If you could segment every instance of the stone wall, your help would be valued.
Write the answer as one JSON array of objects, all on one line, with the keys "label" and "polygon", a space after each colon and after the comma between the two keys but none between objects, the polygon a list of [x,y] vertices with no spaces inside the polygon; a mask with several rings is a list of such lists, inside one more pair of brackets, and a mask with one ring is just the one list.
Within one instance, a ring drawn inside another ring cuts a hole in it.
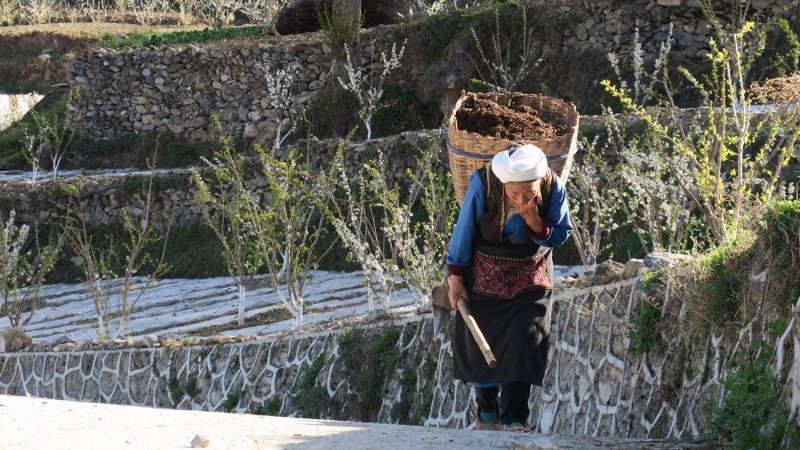
[{"label": "stone wall", "polygon": [[[193,140],[203,140],[216,131],[211,115],[218,115],[225,130],[234,136],[263,143],[271,140],[278,126],[288,127],[289,111],[271,104],[266,89],[264,68],[283,68],[293,74],[291,110],[296,111],[312,102],[330,71],[330,50],[324,45],[319,32],[302,35],[220,43],[202,47],[197,46],[132,49],[121,51],[98,49],[77,57],[69,76],[71,88],[81,93],[73,106],[74,121],[80,130],[96,138],[107,138],[132,133],[158,132],[169,133]],[[576,104],[581,112],[593,108],[596,112],[599,92],[596,80],[614,77],[607,59],[607,53],[617,53],[627,67],[637,30],[645,60],[655,57],[670,33],[674,42],[671,57],[689,68],[706,66],[712,27],[695,0],[583,1],[530,2],[529,7],[541,17],[541,22],[533,32],[531,45],[541,51],[538,55],[562,68],[554,70],[537,69],[530,89],[563,98]],[[377,55],[407,38],[407,50],[400,68],[389,75],[388,84],[410,89],[421,103],[437,103],[446,113],[475,72],[468,56],[474,46],[468,34],[451,43],[433,47],[423,40],[430,37],[412,24],[363,30],[361,40],[361,60],[365,72],[379,74],[382,68]],[[787,0],[760,0],[752,3],[754,10],[764,8],[771,13],[794,19],[798,9]],[[716,1],[721,23],[731,22],[731,6]]]},{"label": "stone wall", "polygon": [[[11,209],[15,210],[19,221],[26,223],[55,220],[65,214],[70,201],[67,186],[76,187],[80,200],[81,210],[87,214],[87,224],[93,226],[123,223],[125,217],[142,217],[145,208],[144,189],[150,178],[150,171],[116,175],[99,175],[63,177],[55,180],[45,179],[35,183],[24,181],[5,181],[0,184],[0,217],[6,217]],[[366,159],[371,159],[379,150],[385,154],[389,179],[395,181],[407,178],[407,170],[416,166],[415,160],[421,149],[433,146],[442,151],[443,162],[446,157],[441,144],[443,137],[439,129],[404,133],[390,137],[372,140],[368,143],[349,143],[346,152],[346,169],[353,177]],[[195,202],[195,188],[189,171],[185,169],[158,170],[154,175],[154,185],[151,209],[157,229],[165,229],[166,219],[174,216],[176,224],[202,223],[202,210]],[[301,142],[296,145],[307,146],[316,167],[326,167],[337,151],[339,140]],[[267,179],[253,166],[248,182],[256,195],[265,195],[267,188]],[[443,173],[447,170],[447,165],[442,165],[441,169]]]},{"label": "stone wall", "polygon": [[[474,400],[470,387],[452,378],[452,358],[449,337],[453,329],[446,330],[443,340],[431,337],[432,322],[427,316],[363,325],[364,332],[380,337],[391,331],[396,338],[387,347],[396,365],[380,383],[381,400],[366,410],[358,397],[361,387],[345,375],[352,370],[351,348],[339,346],[343,330],[249,340],[216,338],[204,345],[179,345],[174,341],[149,339],[131,347],[99,349],[72,345],[14,354],[0,354],[0,393],[63,399],[186,409],[420,424],[428,426],[461,428],[473,426],[474,418],[470,410]],[[756,338],[745,329],[737,343],[711,336],[706,352],[679,367],[671,354],[639,354],[632,351],[628,333],[635,309],[642,296],[639,277],[601,286],[561,291],[554,296],[555,312],[549,363],[542,388],[535,388],[530,400],[533,424],[539,432],[624,437],[687,438],[699,436],[707,424],[709,407],[725,393],[720,382]],[[772,343],[777,351],[772,368],[788,378],[783,397],[795,420],[800,412],[800,301],[785,333]]]},{"label": "stone wall", "polygon": [[274,135],[276,127],[289,121],[289,111],[271,103],[265,73],[281,68],[292,76],[292,109],[298,109],[306,103],[322,85],[329,57],[317,34],[302,38],[268,39],[202,47],[191,44],[181,48],[170,47],[129,49],[118,52],[100,48],[83,57],[76,57],[69,79],[73,90],[78,90],[80,99],[73,106],[77,128],[96,138],[108,138],[130,133],[151,132],[169,133],[195,140],[206,140],[217,131],[210,115],[217,114],[226,132],[239,136],[258,138],[259,143],[269,141]]}]

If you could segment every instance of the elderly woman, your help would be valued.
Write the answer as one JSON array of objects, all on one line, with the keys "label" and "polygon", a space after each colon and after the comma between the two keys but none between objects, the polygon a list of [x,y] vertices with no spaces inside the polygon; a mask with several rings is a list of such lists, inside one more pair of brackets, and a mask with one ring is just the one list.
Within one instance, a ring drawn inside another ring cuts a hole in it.
[{"label": "elderly woman", "polygon": [[541,386],[547,361],[551,317],[552,263],[552,247],[563,244],[572,232],[565,188],[558,176],[548,169],[546,155],[535,145],[514,144],[496,155],[487,167],[474,172],[451,240],[447,259],[449,278],[449,301],[455,310],[458,297],[467,299],[474,317],[496,356],[498,367],[489,368],[463,320],[458,314],[453,344],[455,378],[472,383],[476,393],[476,429],[528,431],[529,401],[532,384]]}]

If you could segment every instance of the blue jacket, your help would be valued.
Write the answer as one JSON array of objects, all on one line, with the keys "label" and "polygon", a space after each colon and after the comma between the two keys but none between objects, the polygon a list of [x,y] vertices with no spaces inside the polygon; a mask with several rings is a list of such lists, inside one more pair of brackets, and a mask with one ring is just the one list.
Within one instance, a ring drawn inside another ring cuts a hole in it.
[{"label": "blue jacket", "polygon": [[[477,232],[480,219],[486,211],[486,189],[477,170],[470,176],[470,183],[458,219],[451,237],[449,251],[447,257],[448,273],[462,276],[472,262],[473,244]],[[526,243],[532,241],[544,247],[554,247],[565,243],[573,230],[569,215],[569,210],[565,187],[562,181],[556,176],[556,182],[550,198],[548,210],[544,216],[546,230],[544,234],[539,236],[531,236],[532,232],[523,218],[518,215],[512,216],[505,225],[503,231],[504,238],[514,243]]]}]

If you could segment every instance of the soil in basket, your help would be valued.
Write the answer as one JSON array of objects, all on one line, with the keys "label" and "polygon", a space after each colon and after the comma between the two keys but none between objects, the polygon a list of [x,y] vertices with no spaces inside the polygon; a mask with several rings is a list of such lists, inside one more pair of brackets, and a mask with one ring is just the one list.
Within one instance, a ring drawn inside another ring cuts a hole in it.
[{"label": "soil in basket", "polygon": [[536,141],[547,138],[552,138],[566,134],[570,130],[559,128],[542,120],[537,110],[525,105],[519,105],[507,106],[499,104],[489,99],[476,97],[471,95],[464,100],[456,114],[457,125],[459,130],[478,134],[484,136],[498,136],[504,139],[513,141],[517,140]]}]

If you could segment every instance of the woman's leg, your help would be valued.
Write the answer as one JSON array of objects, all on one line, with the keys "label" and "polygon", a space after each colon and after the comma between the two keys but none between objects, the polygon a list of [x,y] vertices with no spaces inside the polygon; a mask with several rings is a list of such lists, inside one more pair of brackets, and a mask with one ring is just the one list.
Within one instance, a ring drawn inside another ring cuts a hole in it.
[{"label": "woman's leg", "polygon": [[498,397],[499,389],[497,385],[481,384],[475,384],[476,400],[477,405],[476,414],[476,428],[486,430],[497,430],[500,426],[500,412],[498,409]]},{"label": "woman's leg", "polygon": [[476,402],[479,408],[486,410],[490,410],[495,411],[497,407],[497,404],[499,389],[497,385],[489,385],[475,384],[476,398]]},{"label": "woman's leg", "polygon": [[531,383],[519,382],[513,382],[508,384],[502,385],[500,396],[500,406],[502,413],[501,419],[503,424],[509,424],[516,422],[522,424],[526,424],[528,420],[530,412],[528,402],[530,397],[531,387]]}]

